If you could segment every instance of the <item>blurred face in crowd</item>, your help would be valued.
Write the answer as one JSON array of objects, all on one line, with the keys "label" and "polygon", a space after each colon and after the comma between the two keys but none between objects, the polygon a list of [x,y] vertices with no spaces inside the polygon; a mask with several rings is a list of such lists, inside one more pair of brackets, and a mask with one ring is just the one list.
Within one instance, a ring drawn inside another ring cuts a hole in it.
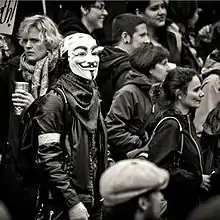
[{"label": "blurred face in crowd", "polygon": [[79,75],[79,76],[89,80],[93,80],[95,79],[97,75],[99,62],[99,58],[98,53],[101,51],[102,47],[98,47],[96,42],[90,35],[84,34],[83,35],[79,34],[75,34],[73,38],[72,37],[72,42],[69,46],[68,53],[68,59],[70,68],[74,74]]},{"label": "blurred face in crowd", "polygon": [[146,19],[147,25],[148,25],[155,28],[164,26],[165,24],[167,14],[166,5],[164,1],[165,0],[151,0],[148,2],[150,2],[147,8],[145,9],[144,16]]},{"label": "blurred face in crowd", "polygon": [[35,27],[30,27],[28,34],[23,40],[22,46],[23,46],[26,59],[27,62],[31,64],[34,64],[41,59],[47,55],[47,47],[46,47],[42,33]]},{"label": "blurred face in crowd", "polygon": [[168,63],[168,59],[166,58],[164,59],[160,62],[156,64],[154,68],[150,69],[150,74],[152,79],[156,82],[162,82],[165,78],[167,74],[167,70],[169,69]]},{"label": "blurred face in crowd", "polygon": [[185,109],[198,108],[200,105],[202,97],[203,99],[204,94],[202,90],[201,89],[201,82],[198,76],[194,76],[188,86],[186,95],[182,95],[184,96],[180,99],[180,102]]},{"label": "blurred face in crowd", "polygon": [[152,192],[147,198],[143,196],[139,199],[139,206],[140,210],[143,210],[142,214],[142,218],[139,219],[148,220],[158,220],[160,219],[161,211],[161,201],[163,200],[163,196],[160,191],[154,191],[156,192]]},{"label": "blurred face in crowd", "polygon": [[147,31],[147,27],[145,23],[142,23],[135,27],[136,32],[134,32],[132,37],[131,40],[130,44],[131,46],[131,50],[132,52],[143,44],[148,43],[150,42]]},{"label": "blurred face in crowd", "polygon": [[197,9],[196,10],[193,15],[193,17],[189,19],[189,25],[193,28],[194,28],[199,19],[199,13],[203,12],[201,11],[203,10],[199,8]]},{"label": "blurred face in crowd", "polygon": [[102,1],[96,1],[95,4],[91,5],[87,14],[85,15],[87,22],[92,29],[94,30],[98,29],[103,28],[103,23],[105,19],[108,14],[107,10],[105,8],[105,3]]}]

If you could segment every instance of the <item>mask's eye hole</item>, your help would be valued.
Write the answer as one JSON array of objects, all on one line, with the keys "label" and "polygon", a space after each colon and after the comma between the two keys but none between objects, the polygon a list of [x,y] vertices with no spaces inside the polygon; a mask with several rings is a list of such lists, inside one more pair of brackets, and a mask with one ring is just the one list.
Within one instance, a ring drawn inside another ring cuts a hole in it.
[{"label": "mask's eye hole", "polygon": [[75,49],[77,50],[73,50],[72,54],[75,56],[86,56],[87,54],[87,52],[85,50],[81,49]]}]

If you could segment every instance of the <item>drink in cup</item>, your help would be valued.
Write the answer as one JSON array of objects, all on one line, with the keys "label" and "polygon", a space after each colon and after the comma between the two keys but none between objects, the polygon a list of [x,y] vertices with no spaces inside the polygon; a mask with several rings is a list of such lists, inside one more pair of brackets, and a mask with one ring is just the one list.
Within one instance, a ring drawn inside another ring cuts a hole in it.
[{"label": "drink in cup", "polygon": [[[15,82],[15,94],[18,90],[22,90],[28,92],[29,90],[29,83],[25,82]],[[17,115],[21,115],[22,111],[23,111],[23,107],[17,106],[15,106],[14,109],[15,114]]]}]

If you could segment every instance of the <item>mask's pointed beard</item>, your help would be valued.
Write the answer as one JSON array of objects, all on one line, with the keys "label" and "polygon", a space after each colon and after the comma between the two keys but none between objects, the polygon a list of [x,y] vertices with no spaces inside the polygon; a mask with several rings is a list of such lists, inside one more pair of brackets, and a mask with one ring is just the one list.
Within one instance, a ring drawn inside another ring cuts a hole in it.
[{"label": "mask's pointed beard", "polygon": [[94,78],[94,70],[89,71],[91,72],[92,80],[93,82]]}]

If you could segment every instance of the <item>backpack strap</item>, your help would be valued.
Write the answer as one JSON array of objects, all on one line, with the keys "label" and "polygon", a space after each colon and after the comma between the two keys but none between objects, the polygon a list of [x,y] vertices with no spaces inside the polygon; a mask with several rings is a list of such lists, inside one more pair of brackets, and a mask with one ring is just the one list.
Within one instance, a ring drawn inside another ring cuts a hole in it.
[{"label": "backpack strap", "polygon": [[[63,87],[56,87],[51,89],[58,93],[58,95],[60,95],[63,101],[64,105],[64,113],[63,117],[64,127],[64,133],[65,139],[68,135],[69,137],[70,145],[71,144],[73,144],[73,139],[72,141],[71,135],[69,136],[69,127],[68,127],[70,120],[70,115],[74,114],[73,113],[73,111],[70,111],[69,104],[65,93],[62,88]],[[65,151],[66,153],[65,158],[65,162],[64,162],[66,165],[66,160],[67,160],[69,153],[70,155],[71,150],[69,145],[66,145],[67,143],[65,145]],[[64,141],[65,143],[65,140]]]},{"label": "backpack strap", "polygon": [[65,105],[66,108],[68,106],[68,102],[65,94],[61,88],[57,87],[58,88],[53,88],[53,90],[55,90],[61,97]]},{"label": "backpack strap", "polygon": [[[149,140],[147,142],[146,146],[142,147],[144,148],[136,149],[127,153],[127,157],[130,158],[138,158],[142,157],[143,158],[148,159],[149,145],[150,141],[151,142],[155,135],[158,128],[164,121],[169,120],[169,119],[174,120],[178,123],[179,127],[180,135],[181,135],[180,142],[180,150],[178,152],[179,156],[178,160],[179,160],[183,152],[184,140],[182,125],[181,124],[177,118],[170,116],[162,118],[159,122],[158,122],[151,135]],[[178,161],[174,161],[177,163],[178,163]]]},{"label": "backpack strap", "polygon": [[64,122],[64,132],[67,132],[68,117],[69,113],[68,109],[69,109],[67,98],[62,88],[58,87],[52,89],[55,90],[61,97],[63,101],[64,105],[64,118],[63,116]]}]

